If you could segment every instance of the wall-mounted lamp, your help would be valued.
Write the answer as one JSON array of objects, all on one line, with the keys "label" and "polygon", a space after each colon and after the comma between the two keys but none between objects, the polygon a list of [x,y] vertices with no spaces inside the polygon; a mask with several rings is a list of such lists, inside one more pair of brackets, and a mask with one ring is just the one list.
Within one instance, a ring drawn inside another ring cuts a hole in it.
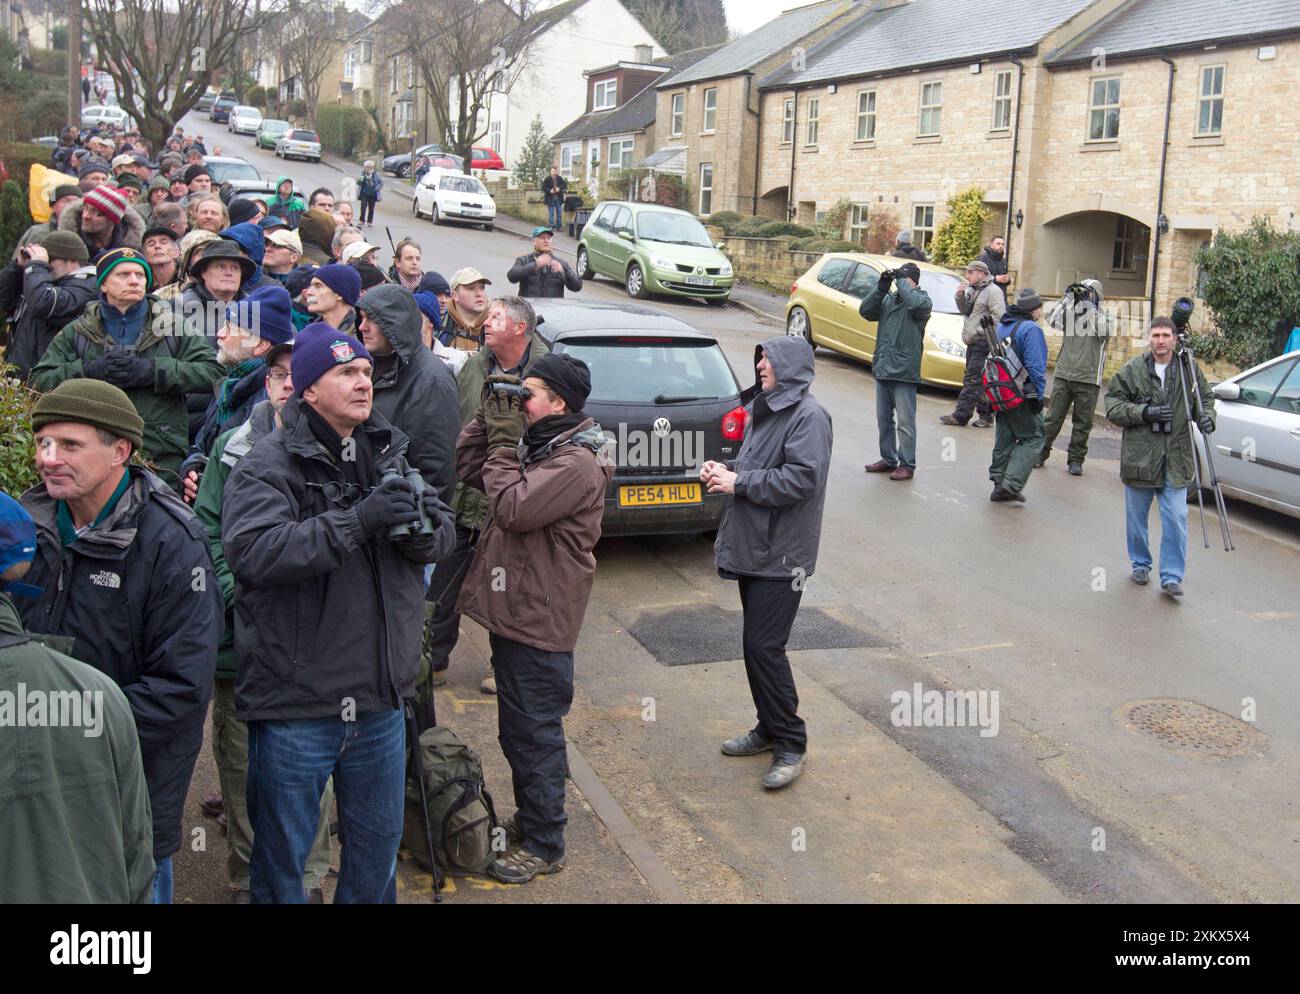
[{"label": "wall-mounted lamp", "polygon": [[1170,221],[1166,214],[1161,213],[1158,217],[1157,222],[1157,227],[1160,234],[1164,235],[1168,233],[1170,229]]},{"label": "wall-mounted lamp", "polygon": [[1023,210],[1017,210],[1014,220],[1017,230],[1022,227],[1024,220]]}]

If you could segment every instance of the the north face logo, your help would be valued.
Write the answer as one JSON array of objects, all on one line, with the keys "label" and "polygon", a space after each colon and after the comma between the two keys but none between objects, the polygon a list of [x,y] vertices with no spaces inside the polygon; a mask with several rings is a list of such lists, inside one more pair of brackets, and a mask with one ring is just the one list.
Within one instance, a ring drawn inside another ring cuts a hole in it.
[{"label": "the north face logo", "polygon": [[94,585],[115,589],[121,588],[121,578],[117,574],[107,571],[101,571],[101,572],[89,575],[89,579]]}]

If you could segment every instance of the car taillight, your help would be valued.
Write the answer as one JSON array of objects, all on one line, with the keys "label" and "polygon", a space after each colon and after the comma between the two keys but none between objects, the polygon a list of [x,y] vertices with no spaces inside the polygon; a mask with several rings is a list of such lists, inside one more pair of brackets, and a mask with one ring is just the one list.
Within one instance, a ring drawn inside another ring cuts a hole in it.
[{"label": "car taillight", "polygon": [[731,441],[743,441],[746,425],[746,411],[744,406],[739,406],[724,414],[721,423],[721,431],[724,438]]}]

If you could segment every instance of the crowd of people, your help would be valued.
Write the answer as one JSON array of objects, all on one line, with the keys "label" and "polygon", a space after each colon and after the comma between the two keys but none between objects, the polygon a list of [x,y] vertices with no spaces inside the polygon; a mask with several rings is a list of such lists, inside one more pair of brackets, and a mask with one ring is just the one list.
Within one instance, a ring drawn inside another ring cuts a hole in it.
[{"label": "crowd of people", "polygon": [[[550,229],[534,231],[534,249],[510,270],[519,291],[493,297],[481,271],[462,265],[449,278],[427,268],[420,244],[404,238],[386,270],[352,218],[352,204],[323,187],[302,195],[287,175],[265,196],[213,184],[203,138],[178,129],[156,153],[136,132],[66,129],[49,165],[67,180],[49,186],[50,218],[25,232],[0,276],[0,313],[7,314],[6,371],[36,392],[32,421],[40,483],[22,495],[0,495],[0,653],[17,664],[3,671],[40,694],[97,695],[98,736],[54,722],[30,721],[0,817],[0,901],[170,902],[185,802],[211,705],[211,741],[221,789],[201,804],[227,834],[233,903],[319,903],[330,864],[331,821],[341,842],[336,902],[393,902],[403,823],[409,716],[433,723],[432,688],[443,683],[463,611],[491,633],[492,670],[480,687],[498,696],[501,745],[513,773],[516,812],[503,822],[508,843],[487,869],[502,882],[523,883],[564,866],[564,717],[573,693],[573,653],[591,585],[610,465],[596,457],[606,438],[583,410],[591,385],[584,362],[548,352],[529,298],[580,290],[581,279],[550,253]],[[368,163],[352,186],[368,225],[383,183]],[[64,805],[73,776],[95,785]]]}]

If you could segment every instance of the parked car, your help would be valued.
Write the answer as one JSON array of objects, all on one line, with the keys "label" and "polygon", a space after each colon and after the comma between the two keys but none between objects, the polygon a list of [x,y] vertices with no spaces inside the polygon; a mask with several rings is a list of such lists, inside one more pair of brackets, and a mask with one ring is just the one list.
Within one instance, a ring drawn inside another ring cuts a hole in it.
[{"label": "parked car", "polygon": [[244,105],[237,105],[230,112],[228,122],[228,131],[237,134],[255,134],[263,120],[263,116],[257,108]]},{"label": "parked car", "polygon": [[652,204],[608,200],[597,205],[582,232],[576,256],[577,268],[585,280],[599,274],[623,283],[630,296],[644,299],[656,293],[702,299],[719,306],[728,301],[734,281],[733,269],[698,219],[685,211]]},{"label": "parked car", "polygon": [[58,147],[59,141],[58,136],[42,136],[31,140],[34,143],[53,150]]},{"label": "parked car", "polygon": [[200,112],[210,112],[213,105],[220,95],[219,91],[214,88],[209,88],[203,93],[194,109]]},{"label": "parked car", "polygon": [[435,168],[428,171],[417,185],[412,203],[412,212],[418,218],[426,215],[437,225],[446,220],[464,221],[481,224],[485,230],[492,230],[496,214],[496,204],[481,181],[474,176],[447,169]]},{"label": "parked car", "polygon": [[[254,194],[259,195],[276,193],[274,179],[264,178],[254,166],[242,158],[226,156],[208,156],[203,160],[211,176],[214,188],[228,182],[239,194]],[[300,191],[294,191],[300,195]]]},{"label": "parked car", "polygon": [[[1225,495],[1300,518],[1300,351],[1295,351],[1253,367],[1212,387],[1215,398],[1216,427],[1212,437],[1215,469]],[[1192,428],[1203,483],[1208,487],[1209,475],[1205,455],[1205,439],[1194,423]]]},{"label": "parked car", "polygon": [[290,128],[278,137],[275,144],[276,155],[285,159],[292,157],[301,158],[320,163],[322,156],[322,148],[316,132],[304,129],[296,129]]},{"label": "parked car", "polygon": [[260,123],[255,134],[255,140],[258,147],[266,149],[274,149],[278,138],[291,129],[291,124],[287,121],[276,119],[264,119]]},{"label": "parked car", "polygon": [[[413,158],[412,153],[399,153],[385,157],[381,163],[381,171],[396,175],[400,178],[405,178],[411,175],[413,161],[421,157],[429,158],[431,168],[441,168],[464,172],[464,158],[444,150],[436,143],[422,146],[416,149]],[[504,166],[479,166],[475,163],[475,168],[504,168]]]},{"label": "parked car", "polygon": [[589,364],[592,387],[585,409],[615,442],[616,471],[606,495],[602,529],[604,536],[703,532],[717,528],[727,497],[704,493],[698,476],[703,461],[735,459],[746,430],[746,413],[737,379],[716,339],[670,314],[638,303],[600,303],[548,297],[531,301],[539,316],[539,330],[555,352],[568,353]]},{"label": "parked car", "polygon": [[82,108],[81,115],[81,127],[86,128],[98,125],[107,125],[120,127],[129,131],[134,125],[134,120],[127,112],[117,105],[107,104],[90,104]]},{"label": "parked car", "polygon": [[[786,332],[823,347],[869,362],[873,361],[877,325],[859,316],[860,303],[876,288],[882,271],[896,268],[909,260],[861,253],[828,253],[794,282],[786,309]],[[961,338],[963,320],[953,298],[960,281],[953,273],[930,263],[916,263],[921,271],[921,287],[931,298],[933,311],[926,328],[920,376],[928,384],[960,389],[964,375],[966,350]]]},{"label": "parked car", "polygon": [[505,170],[506,166],[499,153],[490,148],[472,147],[471,168],[475,170]]},{"label": "parked car", "polygon": [[209,112],[210,120],[215,123],[227,123],[232,109],[237,105],[237,101],[233,96],[227,97],[223,95],[214,102]]}]

